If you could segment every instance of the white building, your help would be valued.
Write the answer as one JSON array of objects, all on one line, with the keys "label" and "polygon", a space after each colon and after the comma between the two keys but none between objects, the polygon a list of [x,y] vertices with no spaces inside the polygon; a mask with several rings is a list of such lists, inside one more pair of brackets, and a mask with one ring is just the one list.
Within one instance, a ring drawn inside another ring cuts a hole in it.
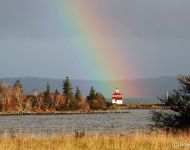
[{"label": "white building", "polygon": [[112,103],[115,104],[123,104],[123,97],[118,88],[117,90],[116,88],[115,93],[112,94]]}]

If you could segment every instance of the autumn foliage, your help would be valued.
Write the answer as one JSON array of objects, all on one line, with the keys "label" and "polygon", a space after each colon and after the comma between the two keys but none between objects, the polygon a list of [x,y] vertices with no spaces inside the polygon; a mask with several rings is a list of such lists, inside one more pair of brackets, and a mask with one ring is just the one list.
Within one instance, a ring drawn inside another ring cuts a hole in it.
[{"label": "autumn foliage", "polygon": [[36,112],[45,112],[66,111],[84,111],[86,112],[92,110],[106,109],[106,102],[104,96],[100,93],[96,92],[94,88],[93,91],[90,91],[89,96],[86,97],[82,96],[80,89],[77,87],[74,95],[73,92],[72,85],[70,80],[67,76],[66,78],[63,82],[63,91],[61,94],[57,89],[55,92],[51,92],[51,85],[47,82],[46,89],[46,90],[42,92],[36,92],[32,95],[25,95],[24,90],[19,80],[16,81],[14,85],[10,85],[7,83],[1,83],[0,86],[0,111],[4,113],[16,113],[18,114]]}]

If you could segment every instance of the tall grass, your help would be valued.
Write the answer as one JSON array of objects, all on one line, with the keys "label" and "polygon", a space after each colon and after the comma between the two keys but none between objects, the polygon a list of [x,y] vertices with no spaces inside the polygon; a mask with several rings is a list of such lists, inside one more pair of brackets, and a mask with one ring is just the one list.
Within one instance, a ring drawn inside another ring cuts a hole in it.
[{"label": "tall grass", "polygon": [[9,136],[1,136],[0,141],[0,149],[7,150],[160,150],[183,149],[190,149],[190,136],[185,134],[178,134],[174,135],[170,134],[167,135],[163,133],[157,134],[146,134],[124,135],[119,135],[115,134],[111,135],[98,135],[70,136],[59,136],[45,137],[25,135]]}]

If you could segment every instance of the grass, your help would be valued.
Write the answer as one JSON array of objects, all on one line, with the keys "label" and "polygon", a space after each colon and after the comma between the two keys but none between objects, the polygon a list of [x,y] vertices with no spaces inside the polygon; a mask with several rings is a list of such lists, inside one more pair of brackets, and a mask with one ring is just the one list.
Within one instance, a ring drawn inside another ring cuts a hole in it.
[{"label": "grass", "polygon": [[19,135],[11,137],[12,136],[1,136],[0,141],[0,149],[3,150],[157,150],[186,149],[190,149],[190,135],[182,134],[173,135],[171,134],[167,135],[163,133],[157,134],[146,134],[124,135],[101,135],[67,136],[59,136],[45,137],[25,135]]}]

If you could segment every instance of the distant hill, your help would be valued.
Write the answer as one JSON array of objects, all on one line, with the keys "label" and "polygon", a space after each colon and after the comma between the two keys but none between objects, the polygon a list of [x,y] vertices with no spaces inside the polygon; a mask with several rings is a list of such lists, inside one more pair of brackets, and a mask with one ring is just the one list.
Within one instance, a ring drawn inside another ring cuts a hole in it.
[{"label": "distant hill", "polygon": [[[116,87],[120,88],[122,92],[128,99],[133,98],[138,98],[136,99],[142,98],[146,101],[151,99],[152,101],[156,101],[158,96],[165,95],[167,90],[177,89],[175,88],[179,87],[175,77],[161,77],[157,78],[142,79],[130,80],[110,81],[100,81],[80,80],[72,80],[74,90],[76,86],[79,86],[82,92],[85,97],[89,92],[90,86],[94,86],[96,90],[101,92],[108,98],[110,98],[113,92]],[[8,84],[12,84],[18,79],[20,80],[25,90],[26,95],[27,94],[31,94],[33,88],[37,89],[39,91],[44,91],[46,87],[46,83],[49,82],[51,86],[51,90],[54,91],[57,89],[61,92],[62,90],[62,85],[63,79],[55,79],[43,78],[31,77],[27,77],[25,78],[0,78],[0,82],[4,81],[10,83]]]}]

